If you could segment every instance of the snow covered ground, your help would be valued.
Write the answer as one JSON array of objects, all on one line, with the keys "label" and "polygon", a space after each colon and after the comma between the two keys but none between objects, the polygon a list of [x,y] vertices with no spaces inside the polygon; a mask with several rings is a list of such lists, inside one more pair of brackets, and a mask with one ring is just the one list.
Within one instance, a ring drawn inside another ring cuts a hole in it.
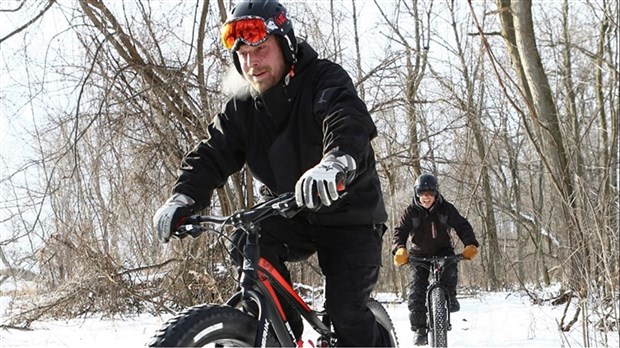
[{"label": "snow covered ground", "polygon": [[[499,292],[501,293],[485,293],[472,297],[460,297],[461,310],[452,317],[453,328],[448,335],[450,347],[584,347],[582,325],[578,321],[569,332],[561,332],[558,328],[558,323],[563,314],[564,306],[532,305],[528,298],[519,293]],[[90,318],[55,321],[49,320],[33,323],[29,331],[4,328],[0,329],[0,346],[5,347],[131,347],[144,346],[148,339],[162,324],[170,316],[156,317],[149,315],[141,315],[114,319]],[[402,304],[386,304],[387,309],[395,325],[401,347],[412,347],[413,335],[409,329],[407,305]],[[601,332],[591,332],[589,347],[619,347],[618,332],[608,333],[605,338]],[[8,298],[4,297],[0,301],[3,318],[8,305]],[[307,326],[305,339],[315,341],[316,335]]]}]

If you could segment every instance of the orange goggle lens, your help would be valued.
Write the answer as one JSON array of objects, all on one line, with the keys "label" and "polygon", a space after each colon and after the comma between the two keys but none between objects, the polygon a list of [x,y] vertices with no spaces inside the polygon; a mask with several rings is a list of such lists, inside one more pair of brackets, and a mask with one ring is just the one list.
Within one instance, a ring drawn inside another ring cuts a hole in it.
[{"label": "orange goggle lens", "polygon": [[266,26],[264,20],[257,18],[244,18],[246,19],[241,19],[227,23],[222,27],[221,34],[222,41],[226,49],[232,49],[237,41],[240,40],[244,43],[252,46],[257,45],[265,41],[268,35]]}]

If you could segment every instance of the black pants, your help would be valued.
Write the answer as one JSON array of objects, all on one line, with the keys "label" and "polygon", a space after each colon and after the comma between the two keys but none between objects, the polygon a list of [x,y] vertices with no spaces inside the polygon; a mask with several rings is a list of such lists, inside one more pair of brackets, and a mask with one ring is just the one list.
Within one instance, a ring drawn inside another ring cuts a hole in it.
[{"label": "black pants", "polygon": [[[426,291],[429,284],[429,277],[430,273],[428,269],[423,266],[410,262],[409,265],[412,273],[411,281],[409,284],[409,291],[408,302],[409,316],[411,327],[414,331],[418,329],[427,327],[426,300]],[[451,296],[455,296],[458,277],[458,269],[456,263],[449,263],[445,268],[440,281],[448,290]],[[443,250],[435,256],[446,256],[455,255],[452,248]]]},{"label": "black pants", "polygon": [[[374,316],[367,306],[370,295],[377,281],[381,262],[382,237],[384,229],[383,225],[329,226],[315,226],[307,222],[302,216],[291,219],[275,217],[262,221],[259,241],[260,255],[268,261],[291,283],[290,274],[284,261],[292,262],[304,260],[316,252],[322,272],[326,279],[326,308],[335,328],[341,346],[389,346],[389,336],[376,322]],[[294,334],[300,338],[303,329],[302,318],[284,300],[280,299]],[[235,243],[243,243],[245,238],[242,231],[236,231]]]}]

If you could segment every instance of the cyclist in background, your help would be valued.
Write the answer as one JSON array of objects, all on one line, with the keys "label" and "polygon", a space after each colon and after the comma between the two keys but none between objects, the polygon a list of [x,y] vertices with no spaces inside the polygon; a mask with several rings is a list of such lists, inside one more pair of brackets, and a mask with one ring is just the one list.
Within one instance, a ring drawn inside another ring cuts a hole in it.
[{"label": "cyclist in background", "polygon": [[[449,232],[453,228],[465,247],[463,251],[464,258],[470,260],[477,256],[479,243],[476,239],[471,224],[458,212],[459,211],[440,194],[436,177],[430,174],[422,174],[417,178],[414,188],[415,194],[413,198],[413,203],[406,208],[400,219],[399,225],[395,228],[392,243],[392,252],[394,256],[394,265],[399,266],[409,263],[409,254],[419,257],[446,256],[455,255],[453,242]],[[411,282],[409,286],[408,305],[411,328],[414,333],[414,345],[424,345],[428,343],[427,337],[426,290],[429,284],[429,270],[420,265],[411,263]],[[450,311],[455,312],[461,309],[456,297],[456,292],[458,268],[456,263],[448,264],[442,276],[441,282],[449,291],[451,306]],[[409,240],[410,249],[406,248]]]},{"label": "cyclist in background", "polygon": [[[221,31],[224,46],[230,50],[235,68],[248,83],[231,98],[209,126],[204,140],[184,157],[172,195],[155,214],[153,220],[159,238],[166,243],[185,217],[208,206],[214,189],[223,186],[228,177],[247,164],[252,173],[265,187],[266,191],[274,195],[294,191],[298,205],[307,208],[292,219],[276,217],[261,222],[260,252],[290,283],[290,275],[284,261],[300,261],[317,252],[319,263],[326,280],[326,307],[342,346],[385,346],[389,344],[389,334],[378,325],[367,303],[378,278],[381,259],[381,245],[387,217],[375,163],[375,155],[370,142],[378,133],[364,103],[358,96],[350,77],[340,65],[318,57],[314,49],[306,42],[298,41],[285,8],[275,0],[239,2],[231,11]],[[296,340],[301,340],[303,325],[301,318],[285,301],[281,300]],[[346,195],[341,196],[337,190],[342,183],[346,188]]]}]

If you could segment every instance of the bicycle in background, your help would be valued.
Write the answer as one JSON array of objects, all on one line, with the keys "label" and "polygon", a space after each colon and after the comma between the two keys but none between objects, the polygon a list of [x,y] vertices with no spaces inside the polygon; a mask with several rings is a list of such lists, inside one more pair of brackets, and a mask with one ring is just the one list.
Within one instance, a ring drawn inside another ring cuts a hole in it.
[{"label": "bicycle in background", "polygon": [[458,263],[464,259],[462,254],[447,256],[421,257],[410,256],[409,260],[415,264],[425,267],[433,275],[426,292],[427,324],[429,329],[430,343],[430,347],[448,347],[447,332],[451,330],[450,315],[450,311],[451,303],[448,289],[439,282],[446,266],[451,263]]}]

